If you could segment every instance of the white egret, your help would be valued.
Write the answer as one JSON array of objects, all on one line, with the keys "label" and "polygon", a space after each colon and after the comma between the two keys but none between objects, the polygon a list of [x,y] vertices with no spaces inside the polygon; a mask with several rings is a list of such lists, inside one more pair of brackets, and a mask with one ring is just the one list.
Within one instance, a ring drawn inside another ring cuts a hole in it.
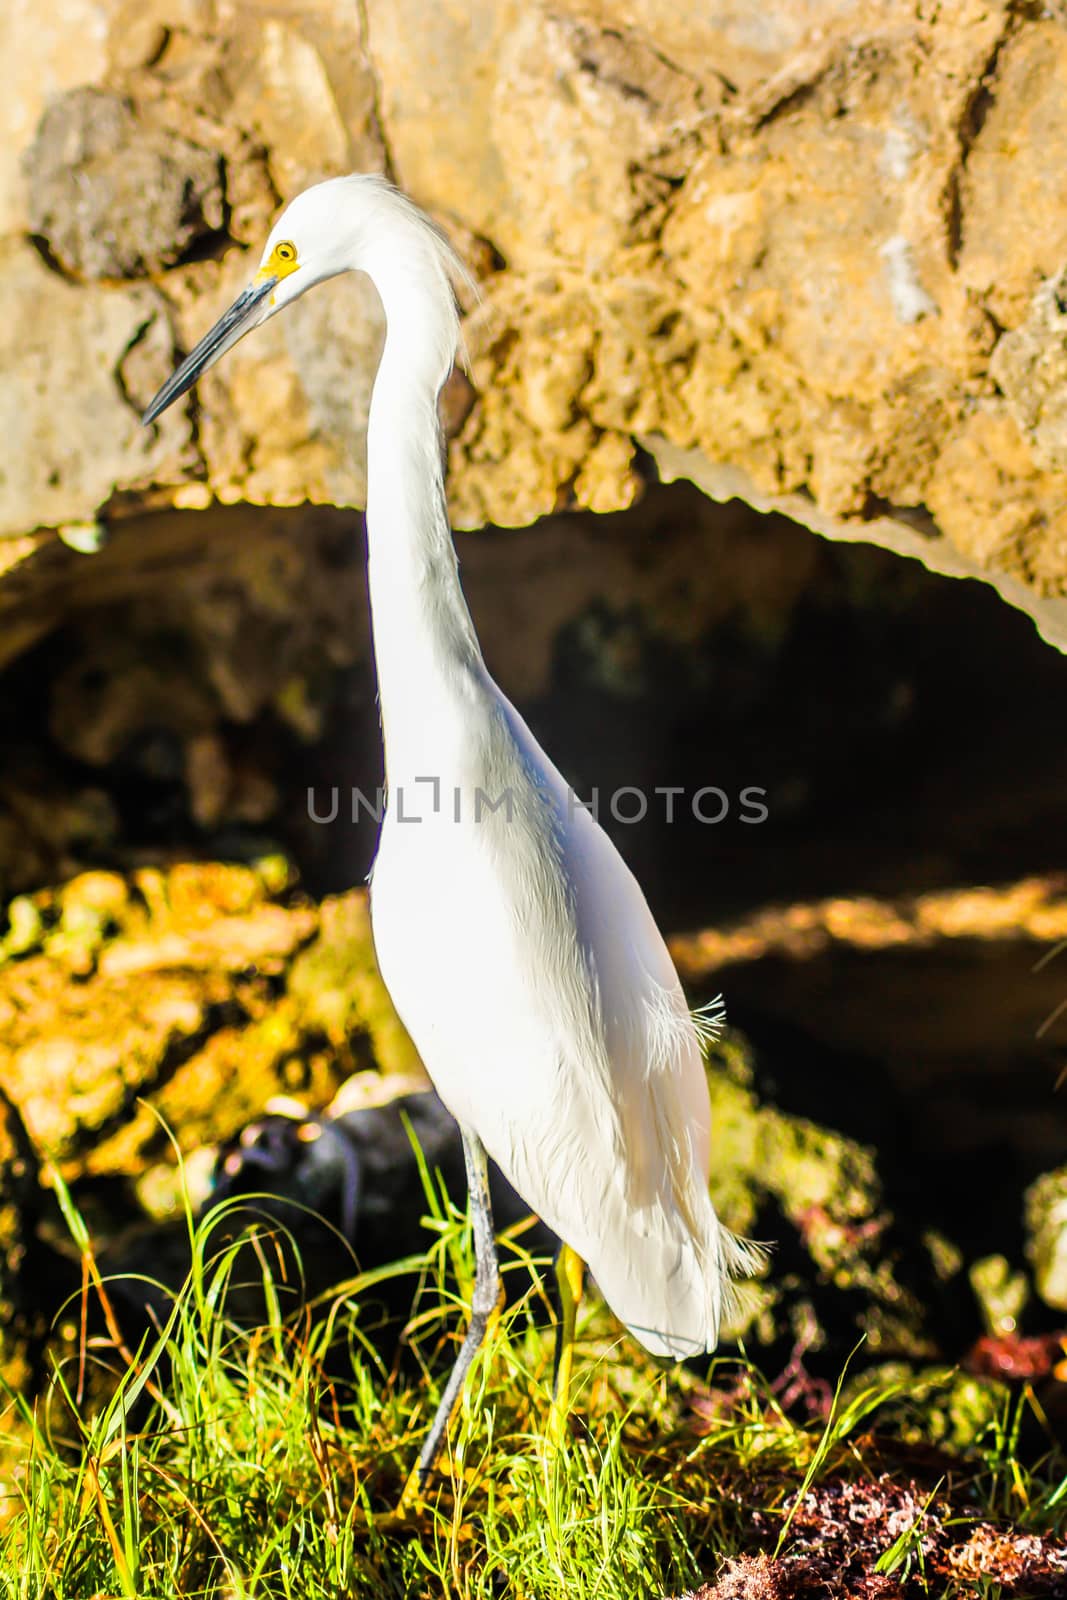
[{"label": "white egret", "polygon": [[637,882],[591,814],[583,808],[486,669],[460,585],[445,500],[437,397],[457,355],[459,325],[452,284],[464,271],[438,231],[409,201],[376,175],[325,181],[295,198],[275,224],[252,282],[165,384],[144,415],[150,423],[240,338],[325,278],[353,269],[369,276],[385,309],[386,337],[373,388],[367,435],[368,574],[388,795],[371,882],[373,936],[384,981],[438,1091],[462,1128],[476,1248],[476,1277],[469,1330],[419,1458],[418,1481],[431,1473],[467,1371],[499,1302],[500,1288],[487,1181],[487,1151],[526,1202],[564,1241],[557,1267],[563,1312],[554,1417],[566,1415],[575,1314],[586,1262],[610,1307],[647,1351],[675,1359],[714,1349],[732,1277],[751,1271],[757,1252],[721,1227],[709,1196],[710,1112],[699,1024],[689,1013],[672,961]]}]

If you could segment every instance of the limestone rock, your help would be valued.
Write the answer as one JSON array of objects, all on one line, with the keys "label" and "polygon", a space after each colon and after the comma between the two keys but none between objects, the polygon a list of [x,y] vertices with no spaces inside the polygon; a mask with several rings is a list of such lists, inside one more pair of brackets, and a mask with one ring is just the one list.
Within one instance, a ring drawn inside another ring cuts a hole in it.
[{"label": "limestone rock", "polygon": [[[940,891],[890,902],[869,897],[841,898],[821,902],[768,908],[737,925],[713,928],[672,939],[672,954],[681,974],[691,981],[704,981],[721,968],[786,955],[793,960],[810,961],[830,952],[932,950],[966,941],[985,945],[1030,945],[1049,958],[1067,937],[1067,886],[1060,875],[1050,878],[1029,879],[1007,886]],[[1060,975],[1054,973],[1047,994],[1055,996]]]},{"label": "limestone rock", "polygon": [[32,143],[41,118],[53,100],[67,90],[99,82],[107,70],[110,0],[71,0],[61,6],[43,8],[34,0],[14,0],[0,11],[0,54],[7,63],[17,63],[17,71],[7,72],[2,111],[4,137],[0,142],[0,210],[4,232],[19,233],[28,227],[24,176],[21,169],[21,156]]},{"label": "limestone rock", "polygon": [[[70,877],[90,863],[116,864],[123,848],[176,820],[167,791],[177,784],[196,830],[276,824],[283,810],[299,822],[306,792],[292,761],[321,739],[338,698],[338,673],[369,658],[359,527],[354,516],[324,508],[292,513],[236,507],[129,519],[90,561],[42,533],[10,568],[0,598],[0,666],[8,669],[5,756],[0,782],[0,899]],[[292,780],[291,802],[281,802],[277,779],[287,772]],[[111,783],[116,774],[132,805],[128,810]],[[44,637],[37,653],[24,653]]]},{"label": "limestone rock", "polygon": [[24,160],[32,231],[54,259],[72,276],[83,279],[140,278],[176,265],[194,249],[201,250],[224,237],[225,200],[219,157],[174,134],[148,129],[138,123],[131,106],[119,96],[94,89],[78,89],[58,99],[47,110]]},{"label": "limestone rock", "polygon": [[[81,75],[48,5],[26,54],[35,83],[0,110],[7,143],[24,161],[29,182],[0,181],[0,214],[18,307],[4,364],[12,374],[0,532],[12,536],[152,501],[359,504],[367,394],[380,336],[371,301],[320,292],[248,342],[152,435],[139,431],[137,408],[244,282],[279,202],[310,180],[350,168],[387,169],[445,223],[482,278],[483,304],[467,318],[475,395],[450,444],[451,498],[459,525],[521,525],[562,506],[623,507],[641,490],[635,444],[650,439],[725,473],[749,496],[805,506],[821,532],[908,546],[937,569],[984,574],[1060,643],[1067,639],[1067,492],[1053,290],[1067,258],[1067,214],[1055,151],[1063,144],[1067,38],[1060,11],[977,0],[952,8],[778,0],[758,15],[731,0],[680,10],[659,0],[496,0],[428,12],[414,0],[371,0],[361,9],[300,0],[281,17],[201,0],[98,0]],[[52,259],[91,281],[75,289],[23,257],[28,226],[46,238]]]},{"label": "limestone rock", "polygon": [[1013,416],[1029,440],[1038,465],[1056,470],[1067,470],[1067,268],[1041,284],[1032,301],[1026,321],[998,341],[991,364],[991,374],[1007,398]]},{"label": "limestone rock", "polygon": [[164,300],[155,288],[143,282],[120,294],[100,284],[77,288],[47,268],[29,244],[11,240],[0,244],[5,286],[5,313],[0,331],[0,361],[6,376],[0,400],[0,424],[6,461],[0,475],[0,526],[7,530],[53,526],[94,517],[119,484],[146,489],[154,482],[177,484],[197,460],[188,417],[163,418],[155,436],[142,428],[124,385],[123,368],[139,345],[157,363],[170,361],[173,345]]},{"label": "limestone rock", "polygon": [[[906,1149],[917,1172],[929,1161],[958,1241],[987,1256],[991,1217],[973,1190],[974,1177],[999,1162],[1015,1174],[1015,1215],[1026,1184],[1057,1161],[1063,1139],[1053,1097],[1061,1056],[1067,885],[1060,875],[993,887],[981,886],[897,898],[853,897],[771,906],[748,918],[671,940],[671,949],[682,980],[698,996],[721,988],[743,1019],[754,1006],[761,1020],[782,1023],[815,1040],[826,1065],[808,1065],[809,1074],[829,1072],[825,1094],[845,1093],[832,1062],[887,1062],[889,1079],[881,1084],[869,1066],[861,1091],[862,1124],[884,1155],[894,1144],[885,1127],[892,1105],[910,1126]],[[1041,1179],[1028,1199],[1037,1281],[1054,1276],[1056,1230],[1051,1179]],[[927,1153],[940,1138],[937,1157]]]},{"label": "limestone rock", "polygon": [[59,1163],[66,1176],[133,1174],[149,1159],[166,1155],[165,1123],[185,1150],[231,1136],[277,1093],[301,1093],[321,1105],[357,1065],[412,1072],[418,1060],[391,1007],[374,964],[365,893],[317,909],[287,894],[288,867],[269,859],[256,870],[235,865],[177,865],[167,873],[147,868],[129,878],[102,872],[84,874],[65,887],[19,903],[0,953],[0,1077],[37,1147]]},{"label": "limestone rock", "polygon": [[[205,505],[213,498],[292,504],[306,498],[349,505],[363,498],[363,467],[351,445],[353,397],[338,375],[374,369],[380,337],[377,308],[350,283],[303,305],[287,328],[272,328],[249,368],[239,355],[196,413],[189,404],[145,431],[138,415],[176,358],[248,279],[248,249],[260,249],[281,189],[290,192],[331,173],[381,165],[372,85],[354,20],[314,10],[247,29],[224,7],[110,0],[96,15],[106,49],[84,55],[86,78],[76,78],[61,27],[38,35],[32,60],[64,91],[42,103],[32,128],[24,100],[8,101],[2,114],[19,137],[21,168],[0,226],[0,251],[8,257],[3,458],[0,462],[0,536],[92,520],[109,504],[158,503],[160,490],[179,505]],[[26,231],[38,238],[40,257],[23,240]]]}]

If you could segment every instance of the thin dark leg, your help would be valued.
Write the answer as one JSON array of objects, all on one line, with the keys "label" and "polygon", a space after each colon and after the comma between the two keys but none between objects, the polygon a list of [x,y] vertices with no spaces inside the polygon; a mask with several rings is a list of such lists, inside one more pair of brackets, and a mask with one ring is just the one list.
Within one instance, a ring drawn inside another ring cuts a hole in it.
[{"label": "thin dark leg", "polygon": [[494,1233],[488,1177],[487,1155],[481,1142],[473,1132],[463,1127],[462,1136],[470,1199],[475,1250],[476,1272],[469,1328],[451,1373],[417,1462],[416,1473],[418,1488],[425,1489],[446,1437],[449,1424],[473,1360],[484,1340],[492,1319],[501,1306],[502,1290]]}]

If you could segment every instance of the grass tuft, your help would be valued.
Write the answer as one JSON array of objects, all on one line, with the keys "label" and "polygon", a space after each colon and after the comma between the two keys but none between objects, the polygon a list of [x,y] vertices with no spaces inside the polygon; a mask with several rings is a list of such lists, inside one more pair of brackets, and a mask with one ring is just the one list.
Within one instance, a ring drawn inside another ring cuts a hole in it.
[{"label": "grass tuft", "polygon": [[[922,1417],[924,1397],[953,1375],[855,1377],[843,1372],[828,1418],[807,1424],[790,1419],[761,1373],[743,1359],[716,1357],[703,1374],[662,1370],[620,1338],[604,1309],[592,1306],[581,1323],[571,1435],[557,1452],[546,1446],[553,1341],[545,1295],[533,1288],[510,1308],[474,1367],[435,1489],[404,1526],[391,1517],[444,1381],[474,1275],[469,1222],[426,1172],[428,1251],[387,1271],[410,1274],[417,1290],[402,1357],[384,1364],[361,1321],[369,1295],[386,1273],[353,1278],[321,1306],[286,1314],[292,1257],[267,1227],[234,1241],[223,1232],[224,1206],[193,1230],[192,1268],[166,1319],[133,1351],[115,1337],[81,1340],[35,1403],[10,1394],[1,1424],[6,1448],[0,1474],[0,1592],[22,1600],[87,1600],[107,1596],[284,1600],[425,1595],[617,1600],[674,1595],[712,1579],[707,1595],[747,1594],[746,1583],[800,1596],[813,1549],[828,1548],[856,1593],[990,1593],[980,1551],[1004,1547],[1006,1521],[1031,1552],[1060,1533],[1067,1510],[1067,1480],[1057,1459],[1023,1466],[1018,1439],[1034,1398],[1007,1393],[970,1458],[938,1458],[927,1483],[907,1455],[907,1428],[877,1432],[878,1418]],[[85,1265],[85,1294],[107,1298],[84,1224],[63,1190],[60,1199]],[[252,1270],[266,1313],[253,1330],[231,1317],[228,1299]],[[519,1230],[507,1243],[512,1271],[529,1269]],[[834,1598],[833,1578],[818,1567],[819,1594]]]}]

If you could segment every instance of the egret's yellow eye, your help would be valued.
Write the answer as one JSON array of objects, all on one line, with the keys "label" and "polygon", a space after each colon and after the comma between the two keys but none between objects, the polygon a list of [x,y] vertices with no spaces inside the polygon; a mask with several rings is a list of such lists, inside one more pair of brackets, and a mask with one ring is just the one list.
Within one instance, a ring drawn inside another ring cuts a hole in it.
[{"label": "egret's yellow eye", "polygon": [[259,270],[256,279],[274,278],[279,280],[296,271],[299,265],[297,247],[292,241],[280,241],[272,249],[268,258]]}]

